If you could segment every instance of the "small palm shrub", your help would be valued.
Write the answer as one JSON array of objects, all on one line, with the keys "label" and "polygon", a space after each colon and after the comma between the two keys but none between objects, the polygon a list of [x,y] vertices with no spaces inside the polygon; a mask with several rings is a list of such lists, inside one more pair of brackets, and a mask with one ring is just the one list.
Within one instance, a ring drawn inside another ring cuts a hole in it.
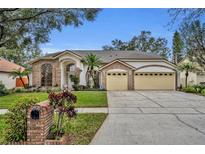
[{"label": "small palm shrub", "polygon": [[201,89],[201,93],[204,97],[205,95],[205,89],[203,89],[202,91]]},{"label": "small palm shrub", "polygon": [[26,99],[19,101],[16,105],[10,108],[8,113],[6,115],[6,125],[7,123],[5,130],[5,135],[4,139],[5,144],[12,142],[15,142],[26,141],[27,137],[27,109],[32,105],[38,102],[38,100],[31,100]]},{"label": "small palm shrub", "polygon": [[188,87],[183,88],[183,91],[189,93],[197,93],[197,91],[194,87],[190,86],[186,86]]}]

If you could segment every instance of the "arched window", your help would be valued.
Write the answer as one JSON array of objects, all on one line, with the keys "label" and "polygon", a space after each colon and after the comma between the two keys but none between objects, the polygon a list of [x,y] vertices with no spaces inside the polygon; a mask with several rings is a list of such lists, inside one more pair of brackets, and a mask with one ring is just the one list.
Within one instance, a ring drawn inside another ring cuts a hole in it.
[{"label": "arched window", "polygon": [[50,64],[43,64],[41,67],[41,86],[52,86],[52,65]]},{"label": "arched window", "polygon": [[74,71],[75,69],[75,64],[68,64],[66,67],[66,71],[71,72],[69,71]]}]

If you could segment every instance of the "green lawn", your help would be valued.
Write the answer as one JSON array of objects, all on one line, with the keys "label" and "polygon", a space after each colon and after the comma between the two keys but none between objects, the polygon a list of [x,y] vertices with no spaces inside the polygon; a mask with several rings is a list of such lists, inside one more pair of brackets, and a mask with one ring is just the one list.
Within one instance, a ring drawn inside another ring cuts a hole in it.
[{"label": "green lawn", "polygon": [[78,114],[76,118],[77,119],[71,119],[71,120],[67,118],[66,119],[63,126],[65,133],[66,136],[68,141],[67,144],[71,144],[75,145],[80,144],[89,144],[96,133],[104,121],[107,115],[108,114],[100,113],[86,114],[88,113],[84,114]]},{"label": "green lawn", "polygon": [[[107,96],[106,91],[76,91],[78,92],[74,92],[77,96],[77,102],[76,107],[106,107],[107,105]],[[44,92],[33,92],[31,93],[16,93],[1,97],[0,98],[0,109],[6,109],[17,103],[22,99],[34,98],[40,100],[38,101],[43,101],[48,99],[48,93]]]},{"label": "green lawn", "polygon": [[[85,113],[87,114],[78,114],[76,118],[72,119],[65,117],[64,120],[63,128],[65,132],[65,135],[67,143],[65,144],[89,144],[96,133],[104,121],[107,115],[108,114],[100,113],[91,114]],[[0,144],[4,143],[3,142],[4,131],[5,129],[6,124],[3,116],[0,116]]]},{"label": "green lawn", "polygon": [[79,107],[107,107],[107,95],[106,91],[78,91],[73,93],[76,94],[77,98],[77,102],[76,106]]},{"label": "green lawn", "polygon": [[41,101],[47,100],[48,98],[48,93],[42,92],[35,92],[31,93],[16,93],[0,97],[0,109],[6,109],[12,106],[13,105],[17,104],[21,99],[29,99],[31,98],[38,99],[39,103]]}]

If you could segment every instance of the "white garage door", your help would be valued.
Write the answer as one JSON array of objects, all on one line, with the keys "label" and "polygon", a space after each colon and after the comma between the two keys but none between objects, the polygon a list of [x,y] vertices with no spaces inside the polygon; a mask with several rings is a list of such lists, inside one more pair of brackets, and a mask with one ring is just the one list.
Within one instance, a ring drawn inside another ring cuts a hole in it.
[{"label": "white garage door", "polygon": [[157,73],[144,73],[137,72],[139,73],[135,73],[134,80],[134,84],[135,90],[175,90],[176,81],[175,78],[175,73]]},{"label": "white garage door", "polygon": [[123,73],[121,72],[114,72],[110,73],[107,73],[106,78],[106,89],[109,90],[128,90],[128,74],[124,72]]}]

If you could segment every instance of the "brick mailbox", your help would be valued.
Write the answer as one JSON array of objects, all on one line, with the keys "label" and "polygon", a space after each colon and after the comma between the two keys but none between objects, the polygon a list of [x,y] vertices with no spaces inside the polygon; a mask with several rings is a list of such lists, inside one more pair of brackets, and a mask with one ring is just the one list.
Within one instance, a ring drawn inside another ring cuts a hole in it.
[{"label": "brick mailbox", "polygon": [[34,144],[41,145],[45,144],[45,142],[49,133],[50,127],[52,126],[53,122],[53,120],[54,110],[52,106],[50,106],[48,101],[43,101],[45,102],[42,102],[32,106],[28,109],[27,116],[27,144]]}]

